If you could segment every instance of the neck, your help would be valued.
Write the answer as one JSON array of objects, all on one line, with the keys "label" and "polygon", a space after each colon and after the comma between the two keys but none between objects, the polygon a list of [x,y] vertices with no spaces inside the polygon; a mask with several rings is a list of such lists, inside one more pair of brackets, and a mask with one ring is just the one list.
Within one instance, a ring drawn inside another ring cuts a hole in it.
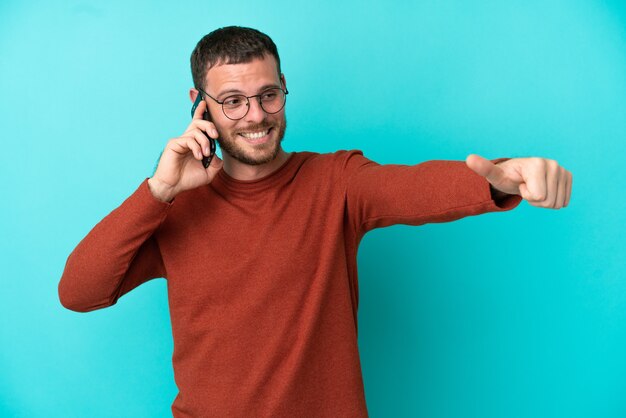
[{"label": "neck", "polygon": [[248,181],[252,181],[266,176],[272,173],[282,166],[287,160],[292,153],[287,153],[281,148],[275,159],[267,163],[258,165],[249,165],[241,162],[235,159],[223,151],[223,170],[231,177],[237,180]]}]

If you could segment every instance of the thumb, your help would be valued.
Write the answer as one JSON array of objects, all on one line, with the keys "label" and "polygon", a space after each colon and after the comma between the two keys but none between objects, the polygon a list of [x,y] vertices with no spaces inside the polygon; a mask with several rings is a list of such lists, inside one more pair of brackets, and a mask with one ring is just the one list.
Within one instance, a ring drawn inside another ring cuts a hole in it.
[{"label": "thumb", "polygon": [[479,175],[486,178],[486,180],[490,183],[495,186],[503,181],[504,177],[504,171],[499,167],[489,160],[475,154],[470,154],[466,159],[466,163],[468,167]]},{"label": "thumb", "polygon": [[215,154],[212,159],[209,166],[206,169],[210,179],[212,180],[223,167],[223,160],[221,159]]},{"label": "thumb", "polygon": [[532,201],[535,200],[531,194],[530,193],[526,184],[524,183],[523,183],[519,185],[520,196],[524,199],[528,201]]}]

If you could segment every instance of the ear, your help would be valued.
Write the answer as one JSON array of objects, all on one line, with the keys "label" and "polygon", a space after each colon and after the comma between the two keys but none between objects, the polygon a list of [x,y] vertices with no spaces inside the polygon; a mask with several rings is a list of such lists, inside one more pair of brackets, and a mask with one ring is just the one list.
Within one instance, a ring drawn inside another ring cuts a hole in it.
[{"label": "ear", "polygon": [[199,92],[197,89],[193,88],[192,87],[189,91],[189,95],[192,103],[194,103]]},{"label": "ear", "polygon": [[284,88],[286,89],[286,80],[284,74],[281,73],[280,78]]}]

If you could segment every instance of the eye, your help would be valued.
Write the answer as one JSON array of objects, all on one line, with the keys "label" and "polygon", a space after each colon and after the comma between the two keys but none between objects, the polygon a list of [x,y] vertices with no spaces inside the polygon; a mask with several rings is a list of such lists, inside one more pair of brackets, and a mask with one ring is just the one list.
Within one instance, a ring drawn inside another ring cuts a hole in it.
[{"label": "eye", "polygon": [[230,107],[236,107],[241,105],[245,100],[240,96],[229,96],[231,97],[227,97],[224,101],[224,105]]},{"label": "eye", "polygon": [[274,100],[277,96],[277,94],[276,90],[272,89],[274,90],[269,90],[261,94],[261,100],[264,101],[270,101]]}]

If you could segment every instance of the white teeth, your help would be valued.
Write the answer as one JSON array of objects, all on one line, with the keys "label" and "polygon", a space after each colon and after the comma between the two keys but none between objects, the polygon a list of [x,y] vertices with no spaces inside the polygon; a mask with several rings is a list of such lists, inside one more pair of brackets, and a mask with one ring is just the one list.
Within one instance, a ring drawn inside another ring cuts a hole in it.
[{"label": "white teeth", "polygon": [[249,139],[258,139],[266,135],[267,135],[268,131],[267,129],[266,131],[264,131],[253,133],[241,133],[242,136]]}]

